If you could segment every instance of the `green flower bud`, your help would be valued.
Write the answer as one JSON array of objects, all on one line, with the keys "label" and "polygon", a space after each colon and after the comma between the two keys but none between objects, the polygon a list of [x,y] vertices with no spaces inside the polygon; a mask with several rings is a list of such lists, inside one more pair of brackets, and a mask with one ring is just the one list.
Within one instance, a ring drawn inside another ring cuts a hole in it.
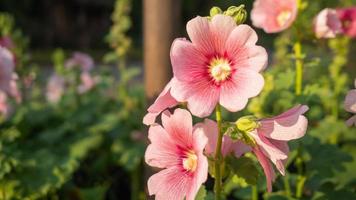
[{"label": "green flower bud", "polygon": [[229,7],[224,13],[225,15],[233,17],[237,25],[241,24],[245,22],[247,17],[247,13],[245,9],[245,7],[243,4],[239,6],[238,7],[234,6]]},{"label": "green flower bud", "polygon": [[210,17],[212,17],[218,14],[222,14],[223,12],[220,8],[215,6],[216,7],[212,7],[210,10]]},{"label": "green flower bud", "polygon": [[250,132],[259,127],[259,124],[256,117],[254,116],[246,116],[239,118],[235,123],[238,130],[242,132]]}]

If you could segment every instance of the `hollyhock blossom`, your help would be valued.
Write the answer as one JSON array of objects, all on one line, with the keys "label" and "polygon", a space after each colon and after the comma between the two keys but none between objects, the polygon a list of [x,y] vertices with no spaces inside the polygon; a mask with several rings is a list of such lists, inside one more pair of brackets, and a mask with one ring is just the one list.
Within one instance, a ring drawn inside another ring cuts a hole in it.
[{"label": "hollyhock blossom", "polygon": [[290,27],[296,18],[298,10],[297,0],[256,0],[253,5],[253,8],[251,12],[251,18],[252,22],[255,27],[261,28],[267,33],[273,33],[280,32]]},{"label": "hollyhock blossom", "polygon": [[208,172],[208,159],[202,154],[207,141],[207,139],[201,127],[192,127],[192,117],[188,111],[181,109],[176,109],[172,115],[167,110],[162,115],[162,121],[163,127],[159,125],[154,125],[149,128],[149,139],[151,143],[147,148],[145,155],[145,160],[148,165],[164,169],[150,177],[148,181],[148,190],[150,195],[155,195],[156,200],[178,200],[183,199],[190,200],[194,200],[197,193],[201,185],[206,181]]},{"label": "hollyhock blossom", "polygon": [[13,78],[13,74],[15,66],[14,58],[12,53],[7,49],[3,47],[0,47],[0,90],[1,90],[8,93],[10,92],[10,84]]},{"label": "hollyhock blossom", "polygon": [[61,98],[65,88],[65,83],[64,78],[58,75],[54,74],[53,74],[49,79],[47,86],[46,96],[48,101],[52,103],[54,103],[58,102]]},{"label": "hollyhock blossom", "polygon": [[156,117],[164,110],[168,108],[171,108],[179,104],[178,103],[173,97],[172,97],[170,92],[172,83],[175,79],[174,77],[165,87],[161,93],[157,98],[153,104],[147,109],[148,113],[144,116],[143,121],[143,123],[147,125],[152,125],[154,122],[155,124]]},{"label": "hollyhock blossom", "polygon": [[11,95],[14,99],[15,97],[16,102],[19,103],[22,101],[22,96],[20,90],[19,90],[17,82],[19,79],[18,75],[15,73],[13,73],[12,76],[12,78],[10,82],[9,95]]},{"label": "hollyhock blossom", "polygon": [[248,99],[259,94],[264,84],[264,80],[262,76],[259,72],[264,69],[267,63],[267,54],[264,48],[256,45],[257,35],[253,29],[247,25],[236,25],[232,17],[218,14],[212,17],[211,22],[206,18],[198,16],[187,23],[187,31],[190,38],[191,42],[185,39],[177,39],[173,42],[170,53],[174,76],[176,80],[171,83],[171,88],[170,93],[178,102],[186,102],[189,109],[193,114],[199,117],[205,117],[211,114],[218,102],[229,111],[234,112],[241,110],[246,106]]},{"label": "hollyhock blossom", "polygon": [[338,13],[339,18],[342,22],[343,33],[351,37],[356,37],[356,7],[351,7],[349,8],[338,9],[337,11],[337,15]]},{"label": "hollyhock blossom", "polygon": [[94,66],[94,62],[93,60],[88,54],[80,52],[74,52],[72,57],[66,61],[65,65],[68,69],[69,68],[77,66],[81,67],[82,71],[88,71],[92,70]]},{"label": "hollyhock blossom", "polygon": [[283,175],[285,174],[285,169],[284,164],[288,156],[289,150],[288,141],[300,138],[305,135],[307,129],[308,121],[303,115],[308,109],[308,107],[304,105],[299,105],[275,117],[258,120],[258,126],[254,129],[248,133],[255,141],[256,145],[253,147],[253,151],[260,163],[263,169],[266,176],[268,192],[272,190],[272,183],[275,178],[275,174],[272,166],[269,160],[275,165],[279,172]]},{"label": "hollyhock blossom", "polygon": [[5,92],[0,91],[0,113],[2,117],[4,117],[8,116],[10,109],[10,108],[7,101],[7,96]]},{"label": "hollyhock blossom", "polygon": [[327,8],[323,10],[315,17],[314,22],[314,32],[317,38],[335,38],[337,34],[342,33],[342,24],[339,18],[338,17],[336,10],[328,8]]},{"label": "hollyhock blossom", "polygon": [[[346,98],[345,99],[344,106],[345,110],[354,114],[355,114],[355,115],[348,120],[347,120],[346,124],[349,126],[353,126],[352,125],[356,126],[356,93],[356,89],[355,89],[348,91]],[[355,81],[355,88],[356,88],[356,79]]]},{"label": "hollyhock blossom", "polygon": [[10,36],[4,36],[0,38],[0,46],[10,49],[14,48],[15,46]]},{"label": "hollyhock blossom", "polygon": [[95,85],[97,81],[87,72],[82,72],[80,76],[81,82],[81,83],[78,87],[78,91],[81,95],[82,94],[92,89]]}]

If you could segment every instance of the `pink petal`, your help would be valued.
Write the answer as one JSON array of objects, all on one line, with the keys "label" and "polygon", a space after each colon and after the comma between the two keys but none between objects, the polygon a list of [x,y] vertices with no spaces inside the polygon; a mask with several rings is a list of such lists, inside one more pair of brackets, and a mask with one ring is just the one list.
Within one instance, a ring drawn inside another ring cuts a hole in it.
[{"label": "pink petal", "polygon": [[338,17],[336,10],[327,8],[326,8],[320,12],[319,13],[315,18],[314,21],[314,31],[317,38],[335,38],[337,34],[341,33],[342,31],[342,24],[339,18]]},{"label": "pink petal", "polygon": [[207,18],[198,16],[188,22],[186,27],[189,37],[194,45],[196,46],[196,48],[208,55],[214,53],[214,42],[210,39],[212,38],[211,33],[209,22]]},{"label": "pink petal", "polygon": [[347,126],[356,126],[356,115],[354,115],[354,116],[347,120],[346,123]]},{"label": "pink petal", "polygon": [[243,24],[234,28],[230,35],[229,36],[226,42],[226,46],[227,52],[233,55],[237,55],[237,54],[241,49],[241,47],[246,46],[253,46],[257,43],[258,37],[256,33],[250,26]]},{"label": "pink petal", "polygon": [[234,68],[247,68],[258,72],[261,71],[266,68],[266,67],[268,63],[268,56],[266,51],[264,47],[258,46],[254,46],[252,47],[242,47],[240,51],[238,51],[236,56],[234,57],[237,59],[234,59],[235,65],[234,63]]},{"label": "pink petal", "polygon": [[193,144],[195,152],[202,153],[203,153],[204,149],[206,146],[208,142],[208,138],[205,134],[205,132],[204,128],[197,124],[193,128]]},{"label": "pink petal", "polygon": [[[289,147],[287,142],[285,141],[281,141],[270,139],[271,144],[273,145],[281,151],[286,155],[290,154],[289,153]],[[285,175],[285,164],[287,160],[287,159],[283,160],[277,160],[276,165],[277,168],[282,175]]]},{"label": "pink petal", "polygon": [[275,173],[273,169],[273,168],[270,163],[267,159],[265,155],[257,148],[254,148],[253,151],[255,154],[263,169],[266,177],[266,180],[268,192],[272,192],[272,182],[274,181],[275,177]]},{"label": "pink petal", "polygon": [[290,140],[297,139],[305,135],[307,129],[308,121],[303,115],[308,109],[308,107],[304,105],[299,105],[273,118],[267,118],[260,121],[261,125],[258,129],[258,133],[263,135],[266,137],[278,140],[282,140],[286,141]]},{"label": "pink petal", "polygon": [[[195,126],[200,127],[203,129],[203,130],[205,134],[208,139],[208,142],[205,148],[205,152],[207,155],[214,156],[215,154],[216,146],[217,142],[218,130],[217,123],[214,121],[209,119],[205,119],[204,122],[205,123],[200,123]],[[222,147],[222,155],[225,156],[232,152],[232,140],[228,137],[230,136],[225,135],[223,138]]]},{"label": "pink petal", "polygon": [[233,150],[235,157],[239,157],[245,154],[246,153],[251,151],[252,149],[251,147],[240,141],[236,141],[238,142],[234,142],[232,145]]},{"label": "pink petal", "polygon": [[193,132],[192,121],[192,117],[190,113],[186,110],[178,108],[177,108],[172,115],[167,111],[163,112],[162,115],[162,123],[164,128],[167,132],[168,133],[170,138],[177,144],[182,147],[191,148],[193,141],[192,130]]},{"label": "pink petal", "polygon": [[143,123],[147,125],[151,125],[151,124],[155,123],[156,117],[164,110],[168,108],[174,107],[174,106],[178,105],[178,103],[171,95],[170,91],[172,83],[174,80],[174,78],[172,78],[170,82],[166,85],[164,89],[161,93],[157,98],[153,104],[148,108],[148,112],[145,116],[143,120]]},{"label": "pink petal", "polygon": [[248,99],[257,95],[262,89],[264,84],[264,80],[262,76],[258,73],[254,71],[246,69],[241,68],[236,71],[233,78],[221,85],[220,98],[220,104],[230,111],[235,112],[241,110],[246,106]]},{"label": "pink petal", "polygon": [[190,189],[192,185],[192,177],[187,176],[180,171],[182,170],[177,167],[172,167],[167,169],[166,169],[159,172],[150,177],[148,181],[148,190],[150,195],[156,195],[155,200],[175,200],[184,199]]},{"label": "pink petal", "polygon": [[206,80],[203,79],[199,80],[199,79],[193,82],[185,82],[175,81],[172,86],[171,91],[172,96],[179,101],[188,103],[188,107],[192,114],[201,118],[209,116],[213,111],[218,101],[219,97],[219,91],[217,87]]},{"label": "pink petal", "polygon": [[174,75],[178,80],[183,81],[194,81],[198,77],[203,77],[207,72],[207,58],[197,49],[195,45],[188,41],[184,39],[176,39],[173,43],[171,49],[170,54],[172,65]]},{"label": "pink petal", "polygon": [[177,149],[175,143],[175,141],[170,138],[169,135],[161,126],[157,125],[154,125],[150,127],[149,132],[149,138],[151,142],[151,143],[147,148],[145,154],[145,162],[149,165],[155,167],[164,168],[174,166],[178,164],[179,162],[179,157],[177,153]]},{"label": "pink petal", "polygon": [[0,90],[1,90],[8,93],[10,92],[10,83],[12,79],[13,72],[15,67],[15,64],[13,55],[9,50],[5,48],[0,46]]},{"label": "pink petal", "polygon": [[215,15],[211,20],[210,26],[211,34],[212,38],[210,39],[213,41],[216,52],[217,52],[223,55],[223,54],[225,50],[225,43],[226,43],[229,36],[233,30],[236,26],[236,24],[232,17],[218,14],[220,15]]},{"label": "pink petal", "polygon": [[344,106],[345,110],[352,113],[356,113],[356,89],[352,89],[354,90],[350,90],[347,94],[346,98],[345,99]]},{"label": "pink petal", "polygon": [[282,151],[272,144],[268,139],[264,137],[260,134],[256,134],[255,132],[251,132],[250,134],[254,139],[261,150],[267,157],[269,157],[274,164],[279,160],[283,160],[287,159],[287,155]]}]

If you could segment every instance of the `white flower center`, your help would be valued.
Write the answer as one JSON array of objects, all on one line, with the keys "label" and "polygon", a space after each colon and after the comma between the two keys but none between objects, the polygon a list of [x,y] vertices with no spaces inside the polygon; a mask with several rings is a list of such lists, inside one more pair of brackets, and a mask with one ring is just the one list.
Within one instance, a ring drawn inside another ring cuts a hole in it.
[{"label": "white flower center", "polygon": [[279,26],[284,26],[288,21],[291,17],[292,16],[292,12],[289,10],[285,10],[281,12],[280,12],[278,16],[277,17],[277,22]]},{"label": "white flower center", "polygon": [[196,155],[194,152],[189,152],[185,155],[188,157],[184,158],[183,159],[183,168],[188,171],[194,172],[196,170],[198,157]]},{"label": "white flower center", "polygon": [[217,82],[223,81],[227,79],[230,76],[231,72],[231,68],[230,63],[225,59],[217,58],[212,60],[209,66],[209,72],[213,79]]}]

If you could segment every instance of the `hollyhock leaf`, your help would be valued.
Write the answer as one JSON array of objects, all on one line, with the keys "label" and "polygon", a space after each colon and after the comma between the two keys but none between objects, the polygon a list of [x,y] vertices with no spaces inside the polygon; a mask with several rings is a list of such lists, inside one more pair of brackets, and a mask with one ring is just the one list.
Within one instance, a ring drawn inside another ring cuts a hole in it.
[{"label": "hollyhock leaf", "polygon": [[246,182],[247,183],[251,185],[256,185],[258,180],[259,174],[259,172],[254,162],[251,158],[245,157],[236,158],[232,157],[227,157],[226,160],[227,165],[231,171],[239,177],[244,179]]},{"label": "hollyhock leaf", "polygon": [[205,186],[201,186],[195,198],[195,200],[205,200],[207,195],[207,190],[206,192]]}]

